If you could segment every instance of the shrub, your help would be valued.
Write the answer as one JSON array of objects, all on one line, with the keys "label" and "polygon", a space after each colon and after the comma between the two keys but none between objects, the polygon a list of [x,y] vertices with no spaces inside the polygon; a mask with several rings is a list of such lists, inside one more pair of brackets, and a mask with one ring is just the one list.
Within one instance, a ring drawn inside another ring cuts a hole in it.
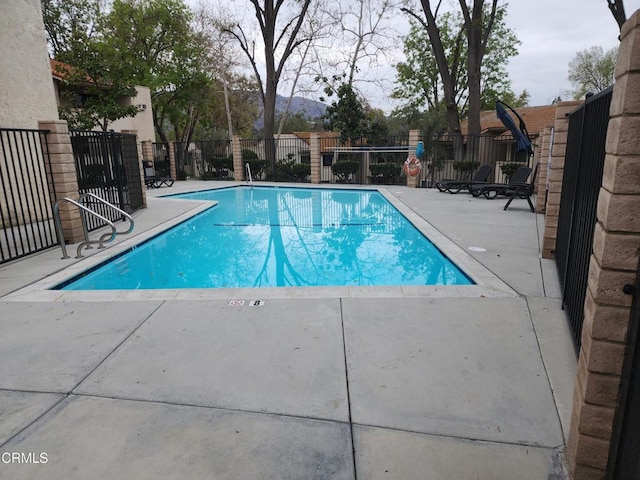
[{"label": "shrub", "polygon": [[455,161],[452,165],[453,169],[461,174],[461,176],[468,176],[478,168],[481,162],[473,161]]},{"label": "shrub", "polygon": [[355,174],[359,169],[359,162],[354,161],[350,160],[342,160],[335,163],[331,166],[332,172],[338,179],[339,182],[345,182],[349,181],[351,174]]},{"label": "shrub", "polygon": [[310,164],[296,163],[291,166],[291,172],[292,176],[296,178],[297,180],[302,182],[306,182],[308,177],[311,173],[311,168]]},{"label": "shrub", "polygon": [[207,164],[208,163],[210,167],[216,170],[224,169],[233,171],[234,167],[233,164],[233,157],[214,157],[207,160]]},{"label": "shrub", "polygon": [[508,163],[501,165],[500,168],[504,176],[508,179],[514,174],[517,169],[523,166],[523,164],[519,163]]},{"label": "shrub", "polygon": [[393,163],[381,163],[379,164],[372,164],[369,166],[372,176],[381,176],[384,178],[391,178],[400,174],[401,170],[400,166]]}]

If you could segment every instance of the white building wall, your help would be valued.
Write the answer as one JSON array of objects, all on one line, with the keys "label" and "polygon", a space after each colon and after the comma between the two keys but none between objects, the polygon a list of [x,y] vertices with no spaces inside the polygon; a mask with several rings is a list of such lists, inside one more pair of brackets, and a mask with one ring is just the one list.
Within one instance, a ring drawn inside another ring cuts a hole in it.
[{"label": "white building wall", "polygon": [[125,101],[126,104],[139,106],[141,109],[135,117],[131,117],[123,118],[109,124],[109,128],[115,131],[130,130],[136,130],[138,142],[147,141],[155,142],[155,134],[152,110],[150,88],[143,86],[136,86],[136,97],[132,98],[127,98]]},{"label": "white building wall", "polygon": [[25,128],[36,129],[38,120],[57,120],[58,115],[46,43],[45,33],[40,4],[40,0],[0,0],[0,128]]}]

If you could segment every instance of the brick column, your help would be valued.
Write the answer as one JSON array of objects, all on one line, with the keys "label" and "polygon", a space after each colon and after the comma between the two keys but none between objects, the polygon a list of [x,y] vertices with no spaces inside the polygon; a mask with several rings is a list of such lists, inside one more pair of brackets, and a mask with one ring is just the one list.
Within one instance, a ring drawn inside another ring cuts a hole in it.
[{"label": "brick column", "polygon": [[598,202],[597,217],[590,267],[582,337],[567,454],[568,461],[574,480],[604,478],[608,468],[609,453],[614,416],[619,405],[619,389],[626,347],[632,297],[621,292],[625,284],[633,284],[637,275],[640,241],[640,216],[636,215],[640,208],[640,125],[640,9],[623,25],[616,69],[616,78],[610,111],[603,180]]},{"label": "brick column", "polygon": [[562,186],[567,139],[569,121],[567,115],[583,102],[580,101],[569,101],[565,102],[559,102],[557,105],[554,129],[554,138],[551,155],[551,161],[548,173],[548,188],[547,203],[545,208],[546,214],[542,253],[543,258],[553,258],[555,251],[558,222],[558,217]]},{"label": "brick column", "polygon": [[312,132],[310,138],[310,151],[311,183],[316,184],[321,183],[321,175],[322,161],[321,156],[319,134],[316,132]]},{"label": "brick column", "polygon": [[545,213],[546,202],[547,198],[548,167],[549,165],[549,156],[551,152],[552,132],[552,127],[547,127],[541,131],[539,138],[539,155],[537,159],[539,166],[537,181],[536,209],[536,213]]},{"label": "brick column", "polygon": [[[419,130],[409,130],[409,148],[410,152],[415,152],[419,138],[420,133]],[[420,175],[413,177],[409,175],[406,175],[407,183],[407,187],[412,188],[416,188],[419,181]],[[424,164],[422,168],[425,168]]]},{"label": "brick column", "polygon": [[[76,201],[79,196],[76,170],[72,146],[66,121],[58,120],[38,121],[38,129],[50,131],[46,136],[46,143],[42,144],[43,152],[49,157],[49,163],[46,167],[52,204],[66,196]],[[59,206],[59,210],[65,243],[76,243],[84,240],[84,236],[79,209],[68,202],[62,202]]]},{"label": "brick column", "polygon": [[232,150],[234,170],[234,180],[239,182],[244,180],[245,168],[242,159],[242,151],[240,137],[234,134],[232,141]]},{"label": "brick column", "polygon": [[176,143],[171,140],[168,144],[168,149],[170,168],[170,177],[177,181],[177,177],[176,154]]},{"label": "brick column", "polygon": [[147,140],[141,142],[142,159],[149,161],[153,161],[154,160],[153,151],[153,144],[151,141]]}]

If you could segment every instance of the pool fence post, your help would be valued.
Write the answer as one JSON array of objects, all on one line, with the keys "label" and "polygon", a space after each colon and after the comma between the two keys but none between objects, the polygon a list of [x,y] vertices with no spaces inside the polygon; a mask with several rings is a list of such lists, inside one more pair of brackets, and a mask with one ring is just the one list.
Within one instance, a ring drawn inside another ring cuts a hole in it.
[{"label": "pool fence post", "polygon": [[320,145],[319,134],[316,132],[312,132],[310,136],[310,158],[311,180],[311,184],[317,184],[321,183],[321,158]]},{"label": "pool fence post", "polygon": [[177,175],[176,160],[176,142],[172,141],[168,141],[168,149],[170,169],[170,175],[172,179],[176,180],[178,179]]},{"label": "pool fence post", "polygon": [[244,172],[245,168],[243,164],[242,158],[242,154],[241,141],[239,135],[233,135],[232,142],[232,152],[234,171],[234,181],[240,182],[244,180]]},{"label": "pool fence post", "polygon": [[[53,120],[49,121],[38,121],[39,130],[47,130],[46,139],[42,135],[42,151],[49,160],[46,164],[46,170],[52,206],[58,200],[67,197],[77,200],[79,196],[76,167],[67,122],[63,120]],[[84,240],[84,232],[79,210],[68,202],[64,202],[60,207],[59,211],[64,240],[68,243],[76,243]]]}]

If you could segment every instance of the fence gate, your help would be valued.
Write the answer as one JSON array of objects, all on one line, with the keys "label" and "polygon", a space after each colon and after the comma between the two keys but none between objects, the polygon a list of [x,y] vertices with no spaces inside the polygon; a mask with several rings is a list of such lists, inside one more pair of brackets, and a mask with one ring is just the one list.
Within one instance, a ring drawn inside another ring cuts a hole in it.
[{"label": "fence gate", "polygon": [[602,180],[605,155],[605,144],[609,118],[609,110],[613,89],[611,87],[588,98],[585,103],[570,115],[566,151],[555,254],[563,295],[563,306],[567,311],[577,352],[580,345],[583,317],[583,310],[587,287],[587,281],[596,217],[597,202]]},{"label": "fence gate", "polygon": [[[110,132],[78,131],[71,131],[70,133],[78,179],[79,193],[92,193],[123,210],[131,213],[142,206],[142,187],[135,135]],[[100,204],[91,205],[96,212],[112,221],[121,220],[117,212]],[[94,217],[89,217],[86,224],[91,231],[103,226],[100,220]]]}]

